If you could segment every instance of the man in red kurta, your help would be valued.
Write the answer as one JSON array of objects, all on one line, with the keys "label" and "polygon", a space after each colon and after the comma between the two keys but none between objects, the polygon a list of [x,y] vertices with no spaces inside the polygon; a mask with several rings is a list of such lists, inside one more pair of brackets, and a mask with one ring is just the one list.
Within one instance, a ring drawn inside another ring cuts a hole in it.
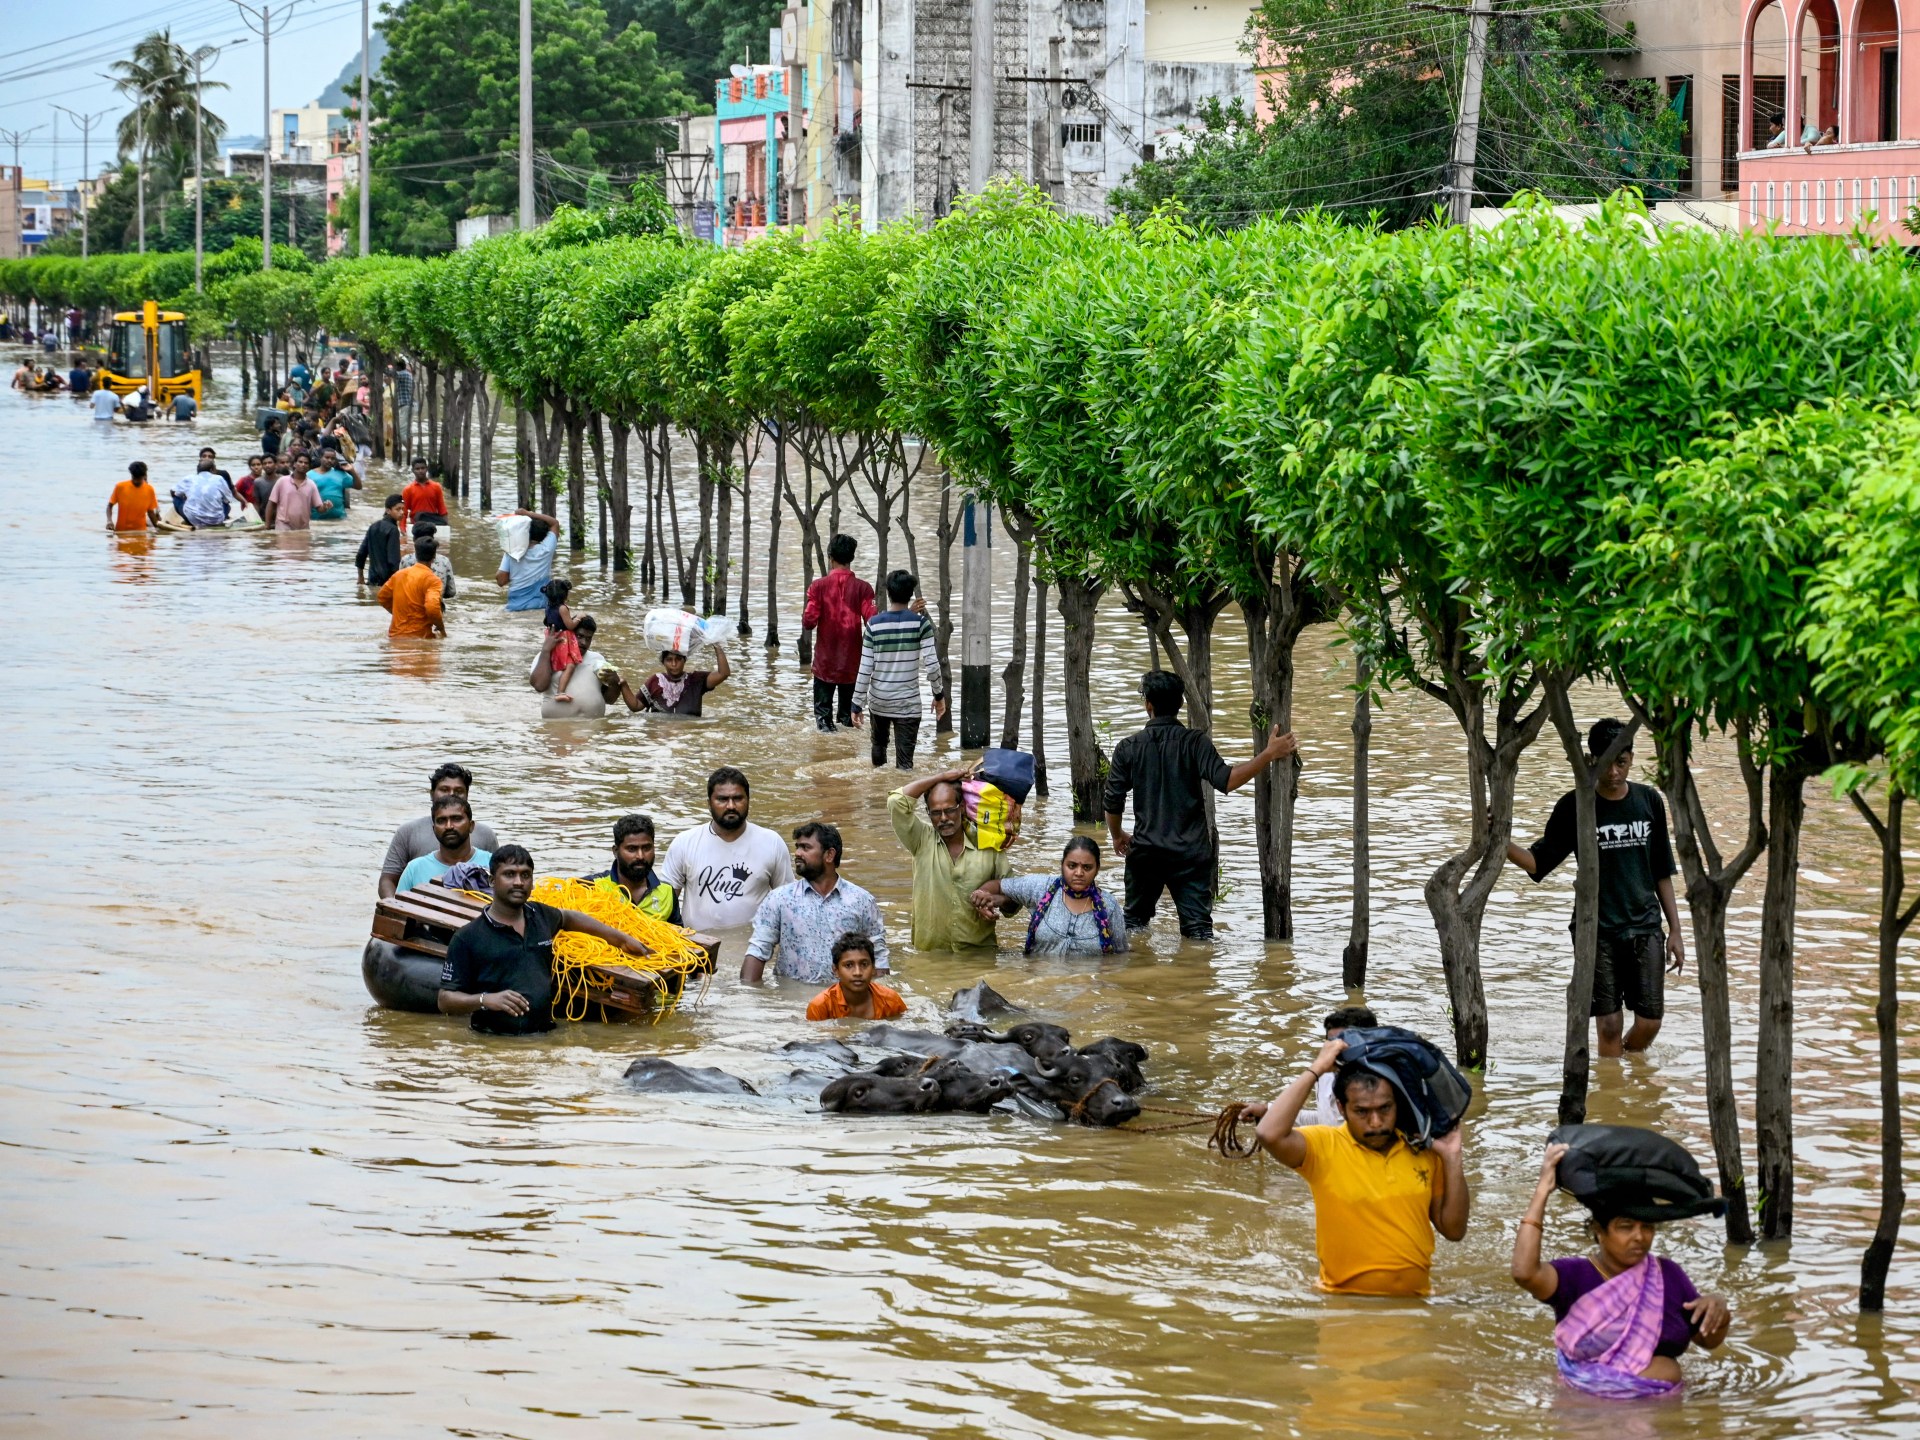
[{"label": "man in red kurta", "polygon": [[824,732],[834,732],[836,714],[840,725],[852,724],[852,698],[861,658],[863,622],[875,614],[875,594],[871,585],[851,572],[856,546],[852,536],[837,534],[828,545],[829,571],[808,586],[801,628],[816,631],[812,668],[814,705],[817,727]]}]

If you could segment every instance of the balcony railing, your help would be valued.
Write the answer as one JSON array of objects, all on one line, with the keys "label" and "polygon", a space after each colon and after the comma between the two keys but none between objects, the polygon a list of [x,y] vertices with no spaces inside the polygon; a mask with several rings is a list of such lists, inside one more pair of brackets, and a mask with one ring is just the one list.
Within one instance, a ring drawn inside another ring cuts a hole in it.
[{"label": "balcony railing", "polygon": [[1875,239],[1906,245],[1920,243],[1920,235],[1907,226],[1909,215],[1920,202],[1920,140],[1859,144],[1767,149],[1740,153],[1740,217],[1743,228],[1793,234],[1852,234],[1859,230]]}]

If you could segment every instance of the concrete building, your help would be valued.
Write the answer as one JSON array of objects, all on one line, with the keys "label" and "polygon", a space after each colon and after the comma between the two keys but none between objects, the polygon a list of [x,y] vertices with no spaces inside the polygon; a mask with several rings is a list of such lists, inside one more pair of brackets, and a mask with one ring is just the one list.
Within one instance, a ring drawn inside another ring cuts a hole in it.
[{"label": "concrete building", "polygon": [[22,174],[18,166],[0,165],[0,259],[17,259],[23,256],[21,203],[20,198]]},{"label": "concrete building", "polygon": [[[1237,0],[995,0],[993,171],[1048,187],[1067,213],[1106,216],[1109,192],[1183,125],[1196,121],[1203,100],[1257,100],[1253,66],[1239,47],[1252,6]],[[862,0],[859,135],[861,218],[870,227],[908,215],[932,218],[942,214],[970,181],[972,6],[969,0]]]},{"label": "concrete building", "polygon": [[311,104],[295,109],[275,109],[271,111],[272,125],[270,139],[275,167],[285,163],[324,164],[329,156],[351,148],[353,141],[353,125],[345,119],[340,109]]}]

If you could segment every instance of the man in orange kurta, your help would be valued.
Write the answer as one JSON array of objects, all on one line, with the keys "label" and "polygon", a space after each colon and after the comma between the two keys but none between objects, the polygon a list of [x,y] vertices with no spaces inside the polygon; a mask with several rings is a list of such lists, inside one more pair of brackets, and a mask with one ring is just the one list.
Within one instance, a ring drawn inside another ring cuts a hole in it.
[{"label": "man in orange kurta", "polygon": [[414,564],[397,572],[380,588],[378,602],[392,614],[389,636],[444,637],[445,631],[441,581],[431,568],[438,551],[434,540],[423,538],[415,542]]}]

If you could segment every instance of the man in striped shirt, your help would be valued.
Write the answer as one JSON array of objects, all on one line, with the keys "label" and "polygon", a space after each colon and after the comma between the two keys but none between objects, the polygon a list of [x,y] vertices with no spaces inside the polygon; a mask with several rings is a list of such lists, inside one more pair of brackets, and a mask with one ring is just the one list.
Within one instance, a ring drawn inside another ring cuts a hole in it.
[{"label": "man in striped shirt", "polygon": [[903,569],[890,572],[885,583],[889,608],[865,621],[862,630],[862,653],[853,699],[852,724],[861,726],[864,716],[871,716],[871,756],[874,767],[885,765],[889,732],[894,736],[897,768],[910,771],[922,715],[918,673],[924,670],[934,694],[933,709],[936,719],[946,712],[942,675],[934,643],[932,622],[910,607],[917,589],[916,576]]}]

